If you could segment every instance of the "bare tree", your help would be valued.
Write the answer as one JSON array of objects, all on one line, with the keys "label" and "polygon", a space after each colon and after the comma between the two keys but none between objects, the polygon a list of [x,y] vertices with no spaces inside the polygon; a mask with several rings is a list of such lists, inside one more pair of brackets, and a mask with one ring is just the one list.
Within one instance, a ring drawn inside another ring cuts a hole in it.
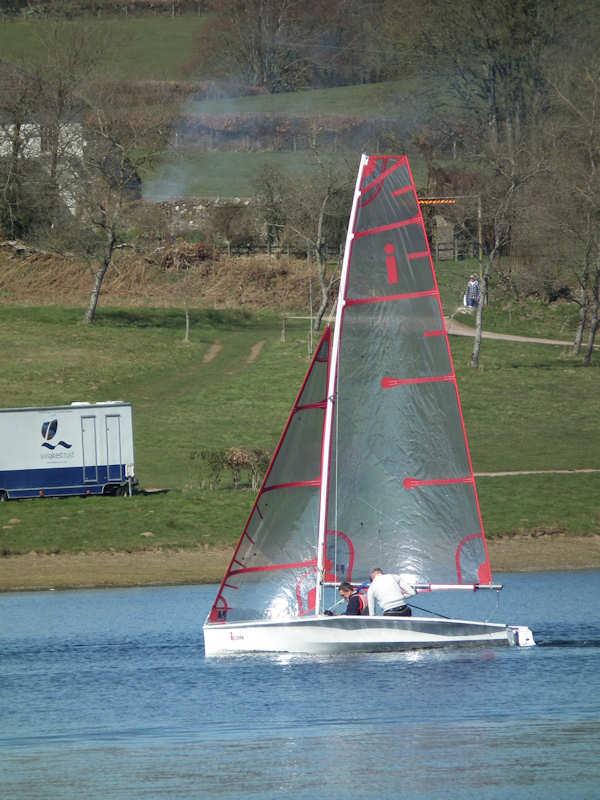
[{"label": "bare tree", "polygon": [[563,240],[563,250],[576,284],[570,299],[579,306],[579,320],[573,347],[574,354],[578,354],[582,346],[586,328],[588,333],[583,362],[587,366],[591,364],[596,337],[600,322],[600,64],[598,60],[583,67],[553,84],[561,115],[556,132],[556,155],[555,172],[558,179],[553,187],[556,201],[553,208],[556,227]]},{"label": "bare tree", "polygon": [[[301,176],[292,177],[270,171],[265,177],[265,185],[260,178],[256,183],[260,206],[266,214],[267,225],[278,229],[307,248],[307,255],[314,257],[317,267],[320,296],[319,304],[314,320],[314,329],[319,330],[328,304],[336,273],[332,268],[327,252],[332,248],[338,251],[344,239],[357,165],[349,158],[328,156],[314,149],[312,153],[312,167]],[[275,224],[274,219],[281,220]]]},{"label": "bare tree", "polygon": [[40,91],[37,115],[41,131],[41,154],[49,179],[50,190],[47,199],[49,215],[53,225],[59,222],[58,214],[62,200],[71,195],[69,184],[73,176],[73,162],[79,159],[83,145],[81,118],[85,108],[84,96],[89,93],[90,82],[94,79],[98,65],[110,51],[111,44],[107,34],[78,21],[46,21],[39,34],[39,46],[34,55],[34,61],[40,76]]},{"label": "bare tree", "polygon": [[39,142],[35,124],[35,112],[40,96],[40,74],[28,64],[0,61],[0,225],[10,238],[20,237],[27,233],[37,215],[37,199],[31,185],[31,159],[39,155]]},{"label": "bare tree", "polygon": [[97,259],[94,271],[94,282],[84,320],[88,324],[94,321],[104,279],[117,250],[127,246],[132,235],[131,226],[141,198],[141,173],[160,155],[168,135],[168,120],[158,120],[154,114],[121,110],[115,96],[100,89],[90,101],[86,122],[86,141],[78,175],[79,181],[77,193],[77,216],[82,227],[91,226],[94,236],[90,252]]}]

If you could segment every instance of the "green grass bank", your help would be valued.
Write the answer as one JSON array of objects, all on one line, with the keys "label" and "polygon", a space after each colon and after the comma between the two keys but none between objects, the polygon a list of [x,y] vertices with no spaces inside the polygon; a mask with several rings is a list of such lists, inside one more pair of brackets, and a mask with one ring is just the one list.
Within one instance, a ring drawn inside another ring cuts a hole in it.
[{"label": "green grass bank", "polygon": [[[134,552],[151,548],[227,548],[236,540],[254,496],[249,487],[236,490],[226,481],[216,491],[206,488],[206,476],[191,454],[202,447],[274,447],[307,364],[307,323],[288,322],[286,341],[281,342],[281,320],[277,315],[211,310],[193,312],[189,345],[183,342],[184,316],[178,309],[103,309],[95,327],[81,325],[81,309],[3,306],[0,321],[0,345],[4,354],[0,382],[0,407],[121,399],[133,402],[137,472],[143,486],[169,488],[169,493],[129,498],[50,499],[9,502],[0,505],[0,552],[4,555],[24,553],[72,553],[109,550]],[[471,339],[451,337],[475,472],[600,468],[598,365],[585,369],[567,355],[563,348],[499,341],[484,341],[482,368],[477,373],[468,367]],[[600,474],[481,477],[478,482],[484,519],[489,538],[515,533],[600,534]],[[443,280],[443,291],[455,297],[449,280]]]}]

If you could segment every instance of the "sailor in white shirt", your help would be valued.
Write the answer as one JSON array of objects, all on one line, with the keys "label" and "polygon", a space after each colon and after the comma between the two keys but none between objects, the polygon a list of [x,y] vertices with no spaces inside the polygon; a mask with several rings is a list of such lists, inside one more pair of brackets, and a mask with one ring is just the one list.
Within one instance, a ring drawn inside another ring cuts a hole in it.
[{"label": "sailor in white shirt", "polygon": [[376,602],[381,608],[385,616],[411,616],[412,613],[410,607],[406,605],[406,598],[415,594],[414,586],[407,584],[399,575],[389,574],[384,574],[380,568],[375,568],[371,573],[371,583],[367,593],[369,612],[370,617],[374,615]]}]

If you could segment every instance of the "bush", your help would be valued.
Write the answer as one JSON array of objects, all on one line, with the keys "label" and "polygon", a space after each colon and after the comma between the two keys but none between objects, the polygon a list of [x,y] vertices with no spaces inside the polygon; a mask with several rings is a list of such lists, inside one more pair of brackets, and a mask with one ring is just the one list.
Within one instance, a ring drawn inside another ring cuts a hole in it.
[{"label": "bush", "polygon": [[242,473],[247,473],[251,488],[257,490],[269,464],[270,458],[270,452],[261,448],[248,449],[237,447],[225,449],[204,449],[191,453],[192,460],[200,460],[208,473],[207,483],[209,488],[214,489],[218,488],[223,473],[226,468],[231,472],[233,486],[234,490],[242,486]]}]

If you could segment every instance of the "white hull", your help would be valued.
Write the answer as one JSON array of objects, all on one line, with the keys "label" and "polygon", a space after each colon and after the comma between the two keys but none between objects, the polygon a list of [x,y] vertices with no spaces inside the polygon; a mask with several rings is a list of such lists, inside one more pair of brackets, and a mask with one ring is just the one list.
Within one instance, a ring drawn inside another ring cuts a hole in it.
[{"label": "white hull", "polygon": [[205,623],[204,628],[205,656],[216,656],[236,653],[275,652],[317,654],[331,654],[353,652],[399,651],[411,649],[472,645],[494,646],[499,645],[534,644],[530,629],[491,623],[437,618],[389,617],[318,616],[283,620],[270,620],[234,623]]}]

